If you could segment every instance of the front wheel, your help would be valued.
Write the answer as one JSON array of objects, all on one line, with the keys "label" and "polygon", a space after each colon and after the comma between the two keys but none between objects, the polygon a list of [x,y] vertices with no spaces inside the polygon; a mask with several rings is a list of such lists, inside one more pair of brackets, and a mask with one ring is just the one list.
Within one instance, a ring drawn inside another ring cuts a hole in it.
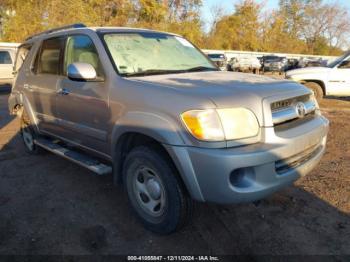
[{"label": "front wheel", "polygon": [[318,100],[316,101],[321,101],[323,98],[323,91],[320,85],[314,82],[308,82],[304,83],[305,86],[314,92],[315,98]]},{"label": "front wheel", "polygon": [[123,179],[124,183],[130,203],[137,216],[148,230],[161,234],[169,234],[179,229],[186,224],[191,216],[193,203],[187,194],[177,173],[170,160],[165,157],[163,152],[153,147],[140,146],[135,148],[128,154],[124,165],[123,174]]}]

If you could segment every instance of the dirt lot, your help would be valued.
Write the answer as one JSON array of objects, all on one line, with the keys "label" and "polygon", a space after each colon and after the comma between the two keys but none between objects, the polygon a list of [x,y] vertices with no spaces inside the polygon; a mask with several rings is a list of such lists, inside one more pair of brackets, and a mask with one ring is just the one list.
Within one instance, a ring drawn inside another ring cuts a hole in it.
[{"label": "dirt lot", "polygon": [[321,104],[325,115],[332,121],[327,152],[318,168],[292,186],[262,201],[260,205],[248,204],[225,206],[206,204],[197,204],[193,223],[180,232],[167,236],[158,236],[144,230],[131,213],[125,195],[121,189],[113,187],[111,177],[98,177],[76,165],[49,153],[37,156],[26,155],[18,133],[18,121],[7,114],[7,93],[1,93],[0,98],[0,254],[160,254],[346,254],[350,254],[350,100],[327,99]]}]

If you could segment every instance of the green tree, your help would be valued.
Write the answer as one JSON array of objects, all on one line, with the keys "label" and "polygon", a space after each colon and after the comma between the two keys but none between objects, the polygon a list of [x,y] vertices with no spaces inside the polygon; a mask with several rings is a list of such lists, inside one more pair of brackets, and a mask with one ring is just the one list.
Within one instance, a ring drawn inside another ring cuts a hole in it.
[{"label": "green tree", "polygon": [[232,14],[224,17],[216,23],[215,28],[213,28],[207,43],[209,43],[212,48],[219,49],[228,49],[245,50],[256,51],[260,50],[260,31],[261,27],[260,20],[261,5],[252,0],[244,0],[235,5],[235,12]]}]

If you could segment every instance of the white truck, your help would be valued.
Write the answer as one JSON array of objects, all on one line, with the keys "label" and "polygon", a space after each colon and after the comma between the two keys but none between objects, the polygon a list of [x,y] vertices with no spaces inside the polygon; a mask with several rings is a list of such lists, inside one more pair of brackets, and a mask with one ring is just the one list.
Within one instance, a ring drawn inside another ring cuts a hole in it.
[{"label": "white truck", "polygon": [[244,56],[242,57],[233,57],[229,62],[229,69],[230,67],[231,71],[246,72],[252,72],[256,74],[258,74],[260,70],[261,66],[261,64],[257,57],[252,57]]},{"label": "white truck", "polygon": [[15,58],[17,47],[20,45],[16,43],[6,43],[0,42],[0,86],[12,84],[13,78],[13,66]]},{"label": "white truck", "polygon": [[337,96],[350,96],[350,51],[341,56],[330,63],[325,67],[311,67],[287,71],[286,76],[287,79],[293,80],[303,84],[313,91],[317,99],[320,100],[326,95]]}]

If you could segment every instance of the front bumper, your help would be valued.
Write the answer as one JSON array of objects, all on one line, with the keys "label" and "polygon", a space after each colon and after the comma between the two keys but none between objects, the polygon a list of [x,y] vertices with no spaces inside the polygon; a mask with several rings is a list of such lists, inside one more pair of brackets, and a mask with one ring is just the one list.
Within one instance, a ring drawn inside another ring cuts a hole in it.
[{"label": "front bumper", "polygon": [[[309,173],[319,162],[325,150],[327,136],[329,123],[327,119],[320,116],[301,127],[288,131],[295,135],[289,138],[277,136],[273,127],[264,129],[265,143],[254,144],[240,147],[220,149],[210,149],[191,147],[181,147],[167,146],[192,197],[197,200],[226,204],[244,202],[249,202],[261,199],[284,187],[289,185],[299,178]],[[281,169],[280,167],[285,159],[286,165]],[[311,148],[312,153],[305,156],[305,152],[309,152]],[[293,159],[293,164],[289,162]]]}]

